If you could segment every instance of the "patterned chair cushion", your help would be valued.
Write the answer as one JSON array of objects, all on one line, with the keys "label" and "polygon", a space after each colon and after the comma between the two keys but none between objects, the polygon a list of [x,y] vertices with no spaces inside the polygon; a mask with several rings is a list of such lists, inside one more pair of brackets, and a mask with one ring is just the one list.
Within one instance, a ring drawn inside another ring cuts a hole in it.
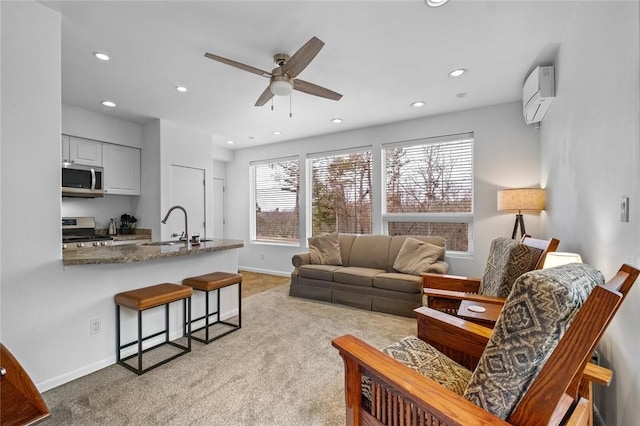
[{"label": "patterned chair cushion", "polygon": [[550,269],[532,271],[523,275],[516,281],[485,349],[464,393],[464,397],[479,406],[499,417],[505,419],[511,414],[556,346],[575,315],[595,286],[605,282],[602,274],[587,264],[570,264]]},{"label": "patterned chair cushion", "polygon": [[536,252],[526,245],[510,238],[500,237],[492,241],[489,255],[485,269],[478,292],[480,294],[505,298],[508,296],[516,279],[526,272],[530,271],[535,268],[536,257],[535,259]]},{"label": "patterned chair cushion", "polygon": [[[417,371],[423,375],[430,378],[445,387],[462,396],[471,376],[471,372],[446,356],[427,343],[414,336],[409,336],[383,349],[383,352],[405,365]],[[362,375],[362,385],[363,403],[365,407],[369,408],[372,396],[371,391],[371,380],[368,376]]]}]

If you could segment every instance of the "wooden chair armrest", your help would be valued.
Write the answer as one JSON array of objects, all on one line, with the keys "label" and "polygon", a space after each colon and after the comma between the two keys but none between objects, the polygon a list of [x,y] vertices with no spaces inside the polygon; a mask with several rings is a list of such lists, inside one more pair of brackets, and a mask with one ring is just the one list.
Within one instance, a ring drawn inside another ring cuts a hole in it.
[{"label": "wooden chair armrest", "polygon": [[[500,419],[414,370],[404,365],[364,342],[351,335],[345,335],[332,340],[332,344],[339,352],[345,362],[345,387],[348,415],[358,410],[361,400],[361,394],[360,371],[374,378],[378,379],[391,388],[395,393],[412,402],[420,409],[438,418],[442,424],[471,426],[478,425],[509,425],[504,420]],[[352,424],[348,418],[346,424]]]},{"label": "wooden chair armrest", "polygon": [[504,304],[505,299],[503,298],[491,296],[487,296],[474,293],[469,293],[465,292],[430,288],[424,288],[424,295],[430,297],[450,299],[457,300],[469,300],[477,302],[485,303],[500,304]]},{"label": "wooden chair armrest", "polygon": [[603,386],[609,386],[612,380],[613,372],[609,369],[589,362],[586,366],[582,377],[587,380],[591,382],[596,383]]},{"label": "wooden chair armrest", "polygon": [[435,347],[445,354],[449,355],[451,350],[460,352],[475,358],[479,358],[483,351],[492,333],[492,329],[483,326],[427,307],[421,307],[414,310],[417,314],[418,324],[418,337]]},{"label": "wooden chair armrest", "polygon": [[429,288],[459,291],[473,293],[477,293],[480,283],[480,278],[472,278],[460,276],[428,273],[422,273],[421,276],[422,277],[423,289]]}]

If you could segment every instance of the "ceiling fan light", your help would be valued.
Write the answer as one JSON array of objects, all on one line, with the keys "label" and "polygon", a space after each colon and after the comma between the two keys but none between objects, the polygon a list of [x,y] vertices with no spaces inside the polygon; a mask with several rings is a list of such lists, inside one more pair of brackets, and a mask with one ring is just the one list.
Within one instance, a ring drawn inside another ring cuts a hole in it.
[{"label": "ceiling fan light", "polygon": [[425,2],[428,6],[433,7],[438,7],[443,5],[449,1],[447,0],[425,0]]},{"label": "ceiling fan light", "polygon": [[273,94],[277,96],[290,96],[293,91],[293,85],[289,81],[283,80],[275,80],[270,84],[270,89]]}]

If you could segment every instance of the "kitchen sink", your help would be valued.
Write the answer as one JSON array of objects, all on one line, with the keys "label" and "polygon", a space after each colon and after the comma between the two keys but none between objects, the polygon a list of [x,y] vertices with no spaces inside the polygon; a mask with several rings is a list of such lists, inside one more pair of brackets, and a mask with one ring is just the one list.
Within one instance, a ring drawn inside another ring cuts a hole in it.
[{"label": "kitchen sink", "polygon": [[166,246],[179,245],[183,245],[184,243],[185,242],[175,241],[156,241],[158,242],[154,242],[142,243],[138,245],[145,246]]}]

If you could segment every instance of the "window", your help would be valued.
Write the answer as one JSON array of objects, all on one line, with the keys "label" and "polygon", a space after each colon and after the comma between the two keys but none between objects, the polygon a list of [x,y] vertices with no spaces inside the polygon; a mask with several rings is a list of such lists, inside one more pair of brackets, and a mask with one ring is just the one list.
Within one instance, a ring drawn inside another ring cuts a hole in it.
[{"label": "window", "polygon": [[310,187],[307,192],[311,197],[311,207],[308,219],[309,225],[307,229],[311,229],[311,235],[315,235],[337,231],[347,233],[371,234],[372,228],[371,205],[371,196],[372,178],[371,174],[372,154],[370,149],[359,148],[354,150],[335,153],[326,153],[310,156],[308,162],[311,178]]},{"label": "window", "polygon": [[255,206],[255,213],[253,227],[253,236],[255,241],[290,243],[299,243],[299,159],[288,159],[272,160],[268,162],[252,163],[251,167],[254,190],[253,195]]},{"label": "window", "polygon": [[448,250],[465,252],[470,250],[471,228],[473,217],[473,134],[464,134],[385,145],[383,149],[384,170],[386,181],[384,221],[389,235],[439,235],[446,238]]}]

